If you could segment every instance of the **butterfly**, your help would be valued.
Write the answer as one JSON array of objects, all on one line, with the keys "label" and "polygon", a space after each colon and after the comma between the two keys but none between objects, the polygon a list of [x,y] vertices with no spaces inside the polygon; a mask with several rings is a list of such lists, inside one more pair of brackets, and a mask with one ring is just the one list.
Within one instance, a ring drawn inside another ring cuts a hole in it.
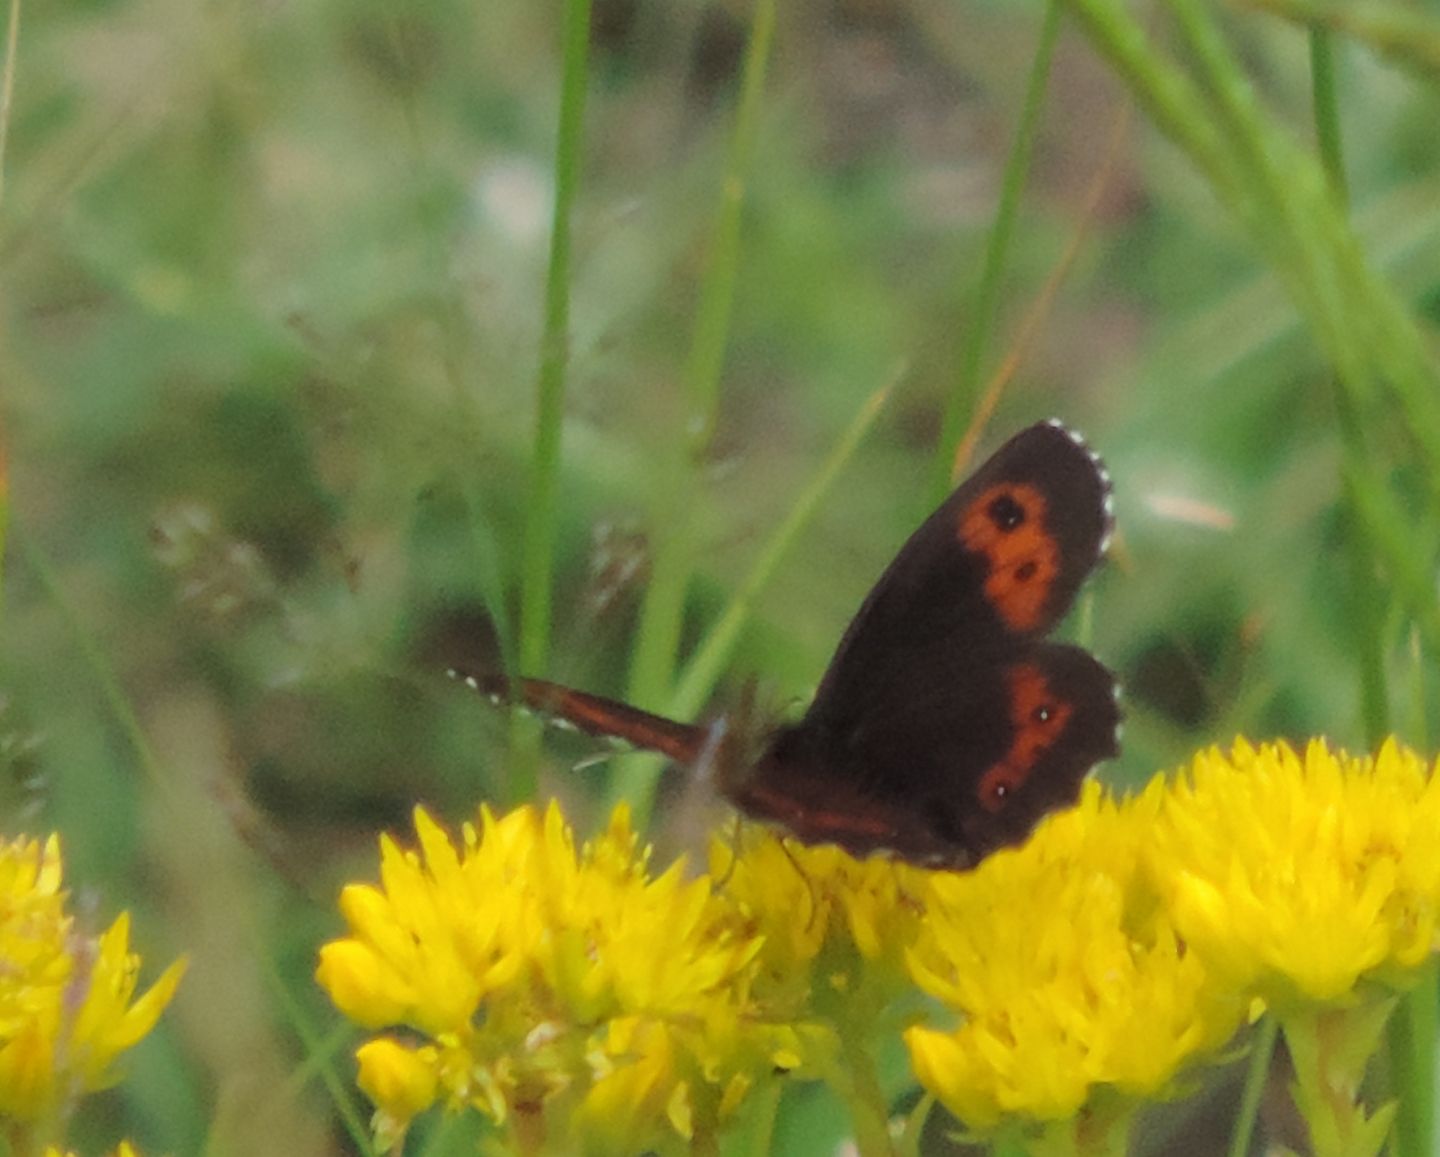
[{"label": "butterfly", "polygon": [[538,679],[456,675],[495,698],[515,702],[596,736],[614,737],[688,765],[711,761],[719,792],[748,817],[776,825],[805,844],[833,843],[858,858],[877,852],[930,868],[969,869],[1000,847],[1021,843],[1045,814],[1074,802],[1091,767],[1118,754],[1119,707],[1114,676],[1085,649],[1046,638],[1069,610],[1081,585],[1103,556],[1113,527],[1110,485],[1104,466],[1079,437],[1052,420],[1020,430],[956,489],[905,543],[851,620],[804,716],[748,743],[722,725],[677,722],[628,705]]}]

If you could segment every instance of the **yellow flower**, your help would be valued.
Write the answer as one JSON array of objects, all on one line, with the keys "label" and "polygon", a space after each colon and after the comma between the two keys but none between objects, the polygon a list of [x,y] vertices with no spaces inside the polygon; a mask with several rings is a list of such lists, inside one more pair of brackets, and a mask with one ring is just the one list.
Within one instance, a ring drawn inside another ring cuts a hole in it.
[{"label": "yellow flower", "polygon": [[340,902],[352,934],[321,949],[317,978],[347,1015],[369,1027],[405,1024],[429,1038],[412,1048],[379,1039],[361,1047],[362,1086],[382,1111],[376,1125],[390,1139],[400,1136],[408,1119],[438,1098],[453,1108],[470,1107],[500,1124],[533,1130],[536,1120],[560,1122],[569,1136],[555,1139],[578,1151],[668,1148],[700,1131],[713,1131],[753,1085],[794,1064],[804,1048],[804,1032],[763,1009],[752,993],[761,941],[705,878],[688,879],[682,862],[653,876],[623,806],[615,811],[606,832],[578,851],[557,805],[542,814],[527,806],[498,819],[482,808],[480,825],[464,827],[458,848],[423,811],[416,810],[417,851],[383,840],[380,886],[347,886]]},{"label": "yellow flower", "polygon": [[389,1038],[382,1037],[366,1042],[355,1052],[359,1070],[358,1085],[374,1103],[397,1119],[407,1120],[427,1108],[434,1102],[438,1089],[432,1050],[408,1048]]},{"label": "yellow flower", "polygon": [[386,835],[381,841],[381,887],[350,885],[343,890],[339,904],[353,935],[322,947],[317,978],[345,1014],[368,1028],[403,1022],[432,1034],[461,1030],[469,1024],[483,998],[494,989],[513,981],[523,961],[516,927],[523,917],[517,902],[522,898],[507,886],[513,875],[524,872],[524,857],[507,860],[507,853],[534,825],[534,815],[526,808],[497,823],[488,811],[482,811],[483,840],[468,824],[464,833],[467,856],[459,858],[444,831],[420,808],[414,818],[422,852],[406,851]]},{"label": "yellow flower", "polygon": [[1399,984],[1435,950],[1440,883],[1440,785],[1417,756],[1389,741],[1374,758],[1352,758],[1313,741],[1302,756],[1283,744],[1255,748],[1239,740],[1228,756],[1215,749],[1200,754],[1170,788],[1154,836],[1154,867],[1180,933],[1226,983],[1283,1010],[1298,1003],[1347,1001],[1363,979]]},{"label": "yellow flower", "polygon": [[[111,1152],[110,1157],[139,1157],[139,1151],[128,1141],[123,1141]],[[52,1145],[43,1150],[43,1157],[77,1157],[73,1151],[62,1150]]]},{"label": "yellow flower", "polygon": [[953,1030],[914,1027],[904,1034],[919,1081],[970,1127],[989,1131],[1016,1117],[1040,1122],[1072,1119],[1099,1091],[1112,1090],[1133,1098],[1163,1094],[1184,1062],[1226,1042],[1240,1021],[1241,1003],[1216,990],[1201,964],[1177,936],[1141,872],[1140,846],[1158,808],[1158,788],[1119,806],[1090,782],[1075,809],[1047,820],[1027,845],[995,854],[972,873],[936,876],[925,932],[910,957],[914,980],[960,1018]]},{"label": "yellow flower", "polygon": [[409,1048],[388,1037],[379,1037],[363,1044],[355,1051],[359,1071],[357,1084],[376,1106],[374,1125],[378,1150],[399,1152],[409,1120],[432,1105],[439,1091],[436,1050],[431,1047]]},{"label": "yellow flower", "polygon": [[145,994],[135,999],[140,960],[129,951],[129,917],[124,912],[98,939],[77,934],[65,907],[59,840],[52,835],[44,844],[26,838],[0,844],[0,986],[0,1115],[16,1122],[39,1122],[62,1115],[79,1096],[115,1082],[114,1060],[149,1032],[173,995],[185,968],[183,961],[171,965]]}]

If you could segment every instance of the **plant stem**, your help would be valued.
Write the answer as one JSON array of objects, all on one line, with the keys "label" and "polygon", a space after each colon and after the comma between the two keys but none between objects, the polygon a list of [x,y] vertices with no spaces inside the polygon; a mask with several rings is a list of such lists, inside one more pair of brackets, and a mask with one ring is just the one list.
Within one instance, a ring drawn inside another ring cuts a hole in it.
[{"label": "plant stem", "polygon": [[860,1157],[895,1157],[888,1127],[888,1106],[876,1075],[872,1058],[863,1041],[855,1039],[855,1032],[841,1030],[841,1062],[843,1068],[835,1084],[848,1107],[855,1132],[855,1146]]},{"label": "plant stem", "polygon": [[1245,1157],[1250,1149],[1261,1102],[1268,1079],[1279,1027],[1275,1016],[1267,1014],[1259,1023],[1253,1041],[1239,1108],[1233,1124],[1229,1146],[1227,1152],[1228,1157]]},{"label": "plant stem", "polygon": [[1309,1008],[1284,1016],[1282,1026],[1295,1069],[1294,1097],[1309,1132],[1312,1149],[1317,1157],[1376,1157],[1384,1146],[1396,1108],[1393,1101],[1368,1114],[1359,1093],[1367,1064],[1377,1050],[1396,1002],[1395,996],[1384,996],[1344,1008]]},{"label": "plant stem", "polygon": [[1436,1043],[1440,1036],[1440,976],[1433,958],[1424,968],[1419,983],[1404,997],[1387,1025],[1387,1044],[1393,1085],[1398,1104],[1392,1146],[1393,1157],[1428,1157],[1435,1152],[1435,1095],[1437,1071]]}]

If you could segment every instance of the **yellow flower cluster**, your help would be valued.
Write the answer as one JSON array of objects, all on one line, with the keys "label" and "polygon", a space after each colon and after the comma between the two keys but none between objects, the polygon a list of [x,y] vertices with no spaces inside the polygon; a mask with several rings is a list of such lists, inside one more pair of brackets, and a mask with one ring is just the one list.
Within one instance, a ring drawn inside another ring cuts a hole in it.
[{"label": "yellow flower cluster", "polygon": [[[340,901],[351,935],[324,947],[317,976],[346,1015],[368,1027],[408,1026],[423,1039],[378,1037],[360,1048],[361,1085],[379,1108],[380,1131],[392,1140],[429,1105],[472,1106],[517,1132],[585,1151],[666,1151],[715,1133],[751,1090],[781,1074],[820,1076],[852,1094],[868,1081],[844,1069],[908,1016],[904,1037],[919,1082],[973,1129],[1031,1131],[1083,1119],[1091,1132],[1125,1120],[1140,1099],[1166,1095],[1186,1066],[1214,1056],[1257,1009],[1305,1002],[1342,1005],[1368,986],[1401,984],[1435,952],[1440,895],[1440,786],[1417,757],[1389,744],[1373,759],[1352,759],[1314,743],[1300,756],[1286,747],[1240,744],[1229,754],[1203,752],[1188,769],[1120,802],[1090,783],[1076,808],[1047,820],[1026,846],[996,854],[971,873],[926,872],[878,859],[860,862],[831,847],[803,848],[765,833],[713,842],[709,874],[687,880],[682,864],[652,875],[622,807],[602,835],[579,851],[554,804],[543,815],[528,806],[497,820],[486,810],[456,845],[423,811],[416,811],[417,851],[383,841],[380,886],[350,885]],[[922,1018],[916,988],[933,1002]]]},{"label": "yellow flower cluster", "polygon": [[683,862],[652,878],[624,808],[617,809],[606,832],[579,851],[555,804],[542,815],[527,806],[498,819],[483,809],[479,826],[466,825],[459,850],[423,809],[416,812],[417,852],[383,840],[381,886],[349,885],[340,901],[352,935],[322,948],[317,978],[345,1014],[369,1027],[405,1024],[429,1038],[418,1045],[382,1037],[361,1047],[361,1085],[379,1107],[381,1133],[396,1137],[414,1114],[441,1097],[452,1106],[467,1105],[517,1129],[532,1127],[536,1112],[558,1122],[575,1149],[611,1151],[666,1145],[714,1129],[756,1081],[803,1064],[817,1044],[789,1013],[777,1017],[755,994],[763,939],[736,905],[719,897],[710,878],[686,879]]},{"label": "yellow flower cluster", "polygon": [[972,873],[935,879],[926,926],[911,955],[914,980],[958,1017],[953,1030],[914,1027],[905,1035],[919,1080],[971,1127],[989,1129],[1016,1118],[1043,1121],[1069,1120],[1101,1090],[1132,1098],[1162,1096],[1186,1061],[1221,1047],[1248,1013],[1354,1002],[1371,986],[1404,984],[1436,949],[1440,890],[1440,782],[1418,757],[1390,742],[1374,759],[1354,759],[1315,742],[1301,756],[1283,744],[1256,748],[1242,741],[1228,754],[1210,749],[1172,779],[1156,778],[1141,795],[1116,803],[1091,782],[1076,809],[1049,819],[1025,847],[993,856]]},{"label": "yellow flower cluster", "polygon": [[1257,995],[1280,1010],[1296,1002],[1332,1002],[1350,1000],[1361,979],[1399,984],[1435,950],[1440,893],[1440,782],[1417,755],[1388,741],[1374,758],[1354,758],[1334,753],[1317,740],[1300,755],[1285,745],[1256,748],[1240,741],[1228,756],[1214,749],[1200,754],[1167,791],[1165,822],[1155,831],[1150,849],[1166,901],[1182,936],[1201,953],[1221,984]]},{"label": "yellow flower cluster", "polygon": [[51,1122],[63,1117],[80,1095],[109,1086],[116,1079],[114,1060],[149,1032],[172,997],[184,970],[183,961],[172,964],[148,991],[135,1000],[140,960],[129,951],[129,918],[123,913],[99,938],[78,934],[66,909],[67,896],[62,887],[62,862],[58,840],[53,836],[43,844],[29,838],[0,843],[0,1003],[0,1117],[16,1123]]},{"label": "yellow flower cluster", "polygon": [[1158,807],[1156,792],[1118,806],[1092,781],[1075,809],[1053,818],[1021,849],[998,853],[973,873],[936,878],[927,925],[910,958],[915,981],[960,1018],[954,1030],[913,1027],[905,1034],[917,1076],[950,1110],[974,1129],[991,1130],[1010,1116],[1045,1121],[1072,1119],[1099,1086],[1135,1097],[1153,1096],[1166,1088],[1185,1059],[1225,1044],[1240,1022],[1244,1003],[1209,986],[1205,967],[1184,945],[1144,878],[1142,846]]}]

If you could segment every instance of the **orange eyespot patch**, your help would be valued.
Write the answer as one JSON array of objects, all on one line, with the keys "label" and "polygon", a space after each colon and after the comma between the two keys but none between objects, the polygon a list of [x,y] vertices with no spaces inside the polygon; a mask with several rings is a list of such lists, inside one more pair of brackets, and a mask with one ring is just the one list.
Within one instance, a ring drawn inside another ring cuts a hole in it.
[{"label": "orange eyespot patch", "polygon": [[1045,607],[1059,570],[1058,544],[1046,527],[1047,501],[1039,487],[1025,483],[1005,483],[990,487],[962,512],[958,536],[966,548],[985,557],[988,569],[984,582],[986,598],[1013,631],[1034,630],[1042,621]]},{"label": "orange eyespot patch", "polygon": [[1072,704],[1052,693],[1044,673],[1035,666],[1023,663],[1009,668],[1005,673],[1013,737],[1010,748],[1002,759],[987,770],[980,779],[978,794],[983,807],[992,812],[1000,811],[1010,793],[1022,786],[1043,755],[1063,734],[1073,709]]}]

